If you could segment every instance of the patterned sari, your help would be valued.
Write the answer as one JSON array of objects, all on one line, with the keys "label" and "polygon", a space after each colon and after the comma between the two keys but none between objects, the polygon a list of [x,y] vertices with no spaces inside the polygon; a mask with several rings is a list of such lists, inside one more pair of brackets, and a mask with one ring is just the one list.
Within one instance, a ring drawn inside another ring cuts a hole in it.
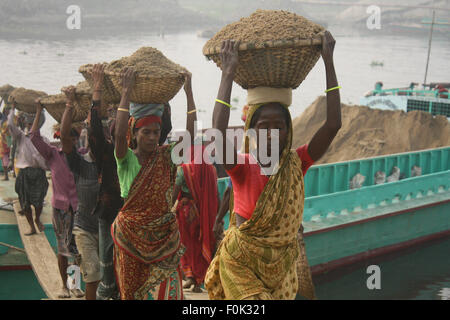
[{"label": "patterned sari", "polygon": [[172,198],[172,190],[175,178],[176,166],[172,163],[170,154],[171,148],[167,146],[158,147],[158,150],[141,169],[131,186],[128,196],[123,207],[112,225],[112,236],[115,244],[114,253],[115,251],[114,263],[118,286],[123,300],[136,299],[166,300],[183,298],[181,276],[179,265],[180,259],[184,252],[184,248],[181,244],[179,230],[175,214],[171,212]]},{"label": "patterned sari", "polygon": [[[237,228],[231,202],[230,209],[232,215],[230,220],[231,226],[227,231],[207,272],[205,279],[205,283],[210,299],[229,299],[233,300],[250,299],[294,299],[299,289],[299,283],[297,275],[297,260],[302,269],[309,269],[304,252],[300,251],[298,232],[302,222],[304,201],[304,182],[301,167],[301,161],[295,150],[290,150],[292,143],[292,120],[291,122],[288,143],[281,156],[278,172],[270,177],[256,204],[252,217]],[[260,105],[251,107],[246,122],[246,130],[254,113]],[[301,283],[302,288],[313,288],[312,283]],[[314,293],[310,291],[302,293],[307,297],[314,297]]]},{"label": "patterned sari", "polygon": [[198,284],[203,283],[207,269],[211,261],[216,241],[212,231],[218,207],[217,175],[214,166],[204,163],[202,164],[183,164],[182,166],[184,179],[191,195],[193,200],[184,197],[180,197],[177,208],[177,216],[179,223],[182,242],[186,248],[186,252],[181,259],[181,262],[185,276],[194,278]]}]

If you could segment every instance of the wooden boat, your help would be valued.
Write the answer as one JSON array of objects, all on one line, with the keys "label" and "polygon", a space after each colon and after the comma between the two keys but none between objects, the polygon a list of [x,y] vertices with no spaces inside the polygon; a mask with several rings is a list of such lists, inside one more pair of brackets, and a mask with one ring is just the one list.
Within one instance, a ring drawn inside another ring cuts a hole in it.
[{"label": "wooden boat", "polygon": [[[439,148],[384,156],[352,161],[312,166],[305,177],[304,234],[308,259],[314,275],[322,273],[375,256],[387,253],[437,238],[450,236],[450,147]],[[23,246],[14,214],[8,211],[0,211],[0,271],[11,270],[31,269],[27,255],[19,250],[1,245],[3,243],[23,250]],[[51,222],[51,208],[47,205],[44,209],[42,220],[46,228],[45,235],[54,250],[56,247],[56,241]],[[376,185],[375,173],[382,171],[389,175],[395,166],[400,169],[401,179]],[[15,197],[14,180],[0,182],[0,193],[4,199]],[[350,182],[357,173],[366,178],[360,188],[350,189]],[[228,184],[228,178],[219,178],[218,183],[219,192],[222,196]],[[421,168],[421,176],[411,171],[413,166]],[[48,204],[51,196],[49,191],[46,199]],[[0,299],[7,299],[0,291]]]}]

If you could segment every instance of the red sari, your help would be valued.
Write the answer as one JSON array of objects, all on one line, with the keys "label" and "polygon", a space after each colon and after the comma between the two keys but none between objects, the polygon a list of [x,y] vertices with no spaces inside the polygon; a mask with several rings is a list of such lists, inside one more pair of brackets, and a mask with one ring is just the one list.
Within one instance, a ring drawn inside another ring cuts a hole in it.
[{"label": "red sari", "polygon": [[193,199],[183,198],[179,197],[179,202],[177,208],[177,216],[180,228],[181,240],[186,249],[185,253],[181,259],[181,263],[185,276],[194,278],[198,284],[202,283],[212,258],[216,240],[212,231],[218,208],[217,174],[214,166],[205,163],[201,164],[182,164],[184,178]]},{"label": "red sari", "polygon": [[180,258],[184,251],[175,214],[171,212],[172,193],[175,176],[176,167],[171,160],[169,146],[161,146],[155,155],[148,160],[147,164],[143,166],[134,180],[124,205],[114,222],[112,226],[112,235],[115,245],[114,252],[114,266],[122,300],[137,299],[182,299],[181,277],[179,266]]}]

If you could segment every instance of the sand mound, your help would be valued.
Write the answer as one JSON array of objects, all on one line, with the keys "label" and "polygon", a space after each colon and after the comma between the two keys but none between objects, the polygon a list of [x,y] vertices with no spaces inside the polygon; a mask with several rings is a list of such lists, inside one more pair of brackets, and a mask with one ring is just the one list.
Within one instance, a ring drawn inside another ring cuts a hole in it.
[{"label": "sand mound", "polygon": [[0,87],[0,97],[7,101],[10,94],[15,88],[12,86],[8,84],[6,84]]},{"label": "sand mound", "polygon": [[130,56],[111,62],[105,69],[108,71],[120,73],[124,67],[134,67],[137,74],[141,76],[164,77],[178,76],[187,71],[183,67],[173,62],[167,58],[157,49],[150,47],[142,47]]},{"label": "sand mound", "polygon": [[13,90],[10,94],[10,99],[12,98],[16,101],[18,110],[29,113],[35,113],[36,111],[35,99],[46,96],[47,95],[45,92],[22,88],[18,88]]},{"label": "sand mound", "polygon": [[223,41],[228,39],[239,40],[243,43],[251,43],[257,45],[265,42],[279,40],[310,39],[325,29],[323,27],[297,14],[285,11],[265,10],[258,10],[248,17],[243,18],[236,22],[226,26],[207,42],[204,48],[213,48],[220,47]]},{"label": "sand mound", "polygon": [[[450,145],[450,124],[445,116],[433,116],[429,113],[418,111],[407,112],[372,109],[364,106],[351,106],[342,104],[342,126],[327,152],[316,164],[331,163],[391,154],[441,147]],[[306,109],[302,115],[293,120],[294,136],[292,146],[296,148],[303,144],[309,143],[313,135],[324,123],[326,115],[326,97],[322,96]]]}]

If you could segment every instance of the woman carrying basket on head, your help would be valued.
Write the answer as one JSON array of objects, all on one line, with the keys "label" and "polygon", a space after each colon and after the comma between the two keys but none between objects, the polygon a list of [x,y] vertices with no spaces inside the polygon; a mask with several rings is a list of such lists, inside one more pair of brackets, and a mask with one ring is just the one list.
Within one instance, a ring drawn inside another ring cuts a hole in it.
[{"label": "woman carrying basket on head", "polygon": [[[272,144],[278,144],[279,152],[276,170],[266,170],[269,166],[263,165],[259,155],[254,158],[253,153],[238,154],[234,148],[233,155],[234,163],[225,163],[224,167],[232,180],[234,196],[233,214],[230,227],[227,231],[205,277],[205,284],[211,299],[294,299],[299,288],[296,266],[300,253],[298,234],[302,221],[304,197],[303,177],[309,167],[325,153],[341,126],[340,99],[333,61],[334,40],[330,33],[326,32],[323,37],[321,53],[325,64],[328,90],[327,95],[327,119],[323,126],[317,131],[308,145],[301,146],[296,150],[291,150],[293,130],[291,117],[287,108],[291,103],[291,89],[257,88],[249,94],[249,108],[244,129],[255,129],[259,138],[253,140],[256,150],[267,148],[266,153],[270,156]],[[221,131],[224,136],[228,125],[230,110],[229,105],[233,80],[238,63],[238,52],[239,44],[229,40],[223,43],[221,53],[222,77],[213,115],[213,126]],[[314,297],[312,284],[301,283],[301,287],[309,287],[309,292],[302,292],[308,298]],[[226,147],[218,147],[218,151],[224,150],[220,156],[227,160]],[[278,129],[278,135],[273,135],[271,129]],[[267,140],[266,146],[262,143],[264,136]]]},{"label": "woman carrying basket on head", "polygon": [[[181,272],[179,264],[185,249],[182,245],[176,216],[171,210],[173,205],[172,196],[177,166],[171,160],[172,145],[158,146],[163,125],[161,121],[164,110],[164,104],[153,104],[143,105],[130,103],[130,95],[135,79],[135,71],[128,67],[122,74],[123,92],[116,119],[115,142],[115,153],[119,180],[124,204],[113,224],[111,230],[115,245],[114,252],[114,263],[121,299],[177,300],[183,298]],[[191,110],[188,106],[187,122],[192,121]]]},{"label": "woman carrying basket on head", "polygon": [[[176,209],[182,243],[187,250],[181,259],[182,270],[187,280],[183,287],[187,289],[194,285],[192,291],[198,293],[202,292],[200,286],[203,282],[206,271],[212,259],[216,241],[212,230],[219,203],[217,184],[217,174],[214,165],[206,163],[198,157],[204,154],[195,152],[196,147],[191,146],[191,162],[182,165],[178,167],[174,190],[173,199],[178,199],[178,203]],[[188,77],[185,83],[185,88],[188,99],[188,105],[191,109],[195,108],[192,91],[190,77]],[[195,112],[191,115],[194,121],[197,120]],[[194,144],[194,137],[191,133],[191,145]],[[187,126],[193,126],[194,122],[187,122]],[[194,128],[188,128],[188,131],[194,133]],[[200,152],[204,149],[202,144],[202,148],[197,148]],[[202,140],[196,142],[203,144]]]}]

